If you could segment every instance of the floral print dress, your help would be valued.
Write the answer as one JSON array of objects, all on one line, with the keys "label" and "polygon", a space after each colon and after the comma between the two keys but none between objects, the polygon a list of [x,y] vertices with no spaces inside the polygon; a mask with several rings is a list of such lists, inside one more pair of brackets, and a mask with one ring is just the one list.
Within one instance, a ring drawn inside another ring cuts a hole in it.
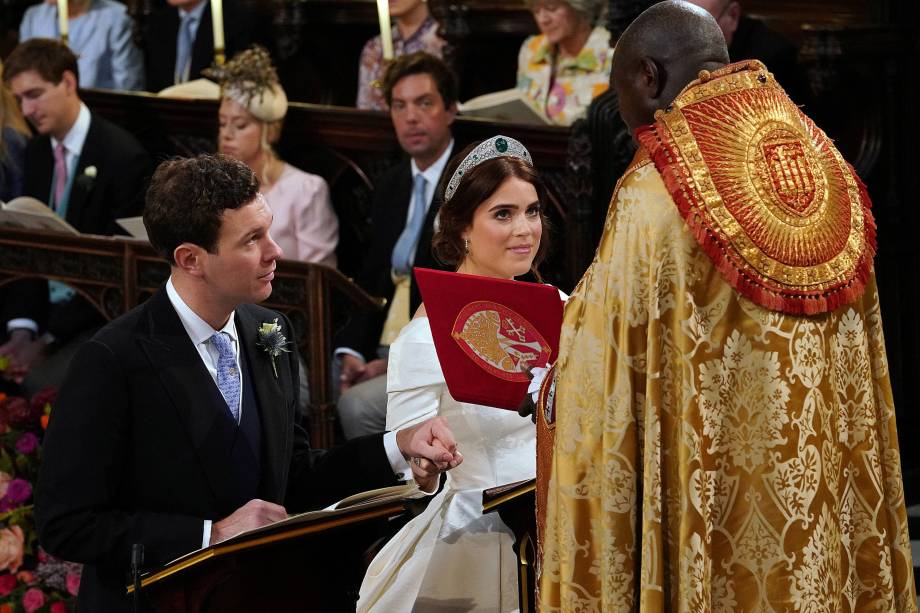
[{"label": "floral print dress", "polygon": [[519,53],[517,87],[554,124],[568,126],[578,119],[584,117],[587,109],[593,99],[606,91],[609,87],[613,50],[610,46],[610,34],[604,27],[596,27],[592,31],[580,53],[574,58],[558,57],[556,48],[548,42],[544,34],[532,36],[525,41]]}]

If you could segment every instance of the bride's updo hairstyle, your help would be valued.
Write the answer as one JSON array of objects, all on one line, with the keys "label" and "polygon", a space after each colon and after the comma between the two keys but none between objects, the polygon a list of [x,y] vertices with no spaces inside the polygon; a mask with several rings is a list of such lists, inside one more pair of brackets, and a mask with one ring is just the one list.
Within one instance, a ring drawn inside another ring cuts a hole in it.
[{"label": "bride's updo hairstyle", "polygon": [[473,143],[451,159],[444,172],[437,193],[443,200],[435,222],[435,231],[432,241],[432,251],[440,262],[455,269],[464,261],[466,250],[462,234],[472,223],[474,214],[478,207],[495,193],[508,178],[515,177],[533,185],[536,191],[541,207],[540,214],[542,229],[542,237],[530,269],[539,277],[536,269],[546,256],[549,244],[548,238],[549,224],[543,209],[549,202],[546,188],[538,173],[532,165],[519,157],[508,155],[493,158],[479,163],[465,171],[455,189],[447,195],[449,177],[453,177],[459,167],[480,143]]}]

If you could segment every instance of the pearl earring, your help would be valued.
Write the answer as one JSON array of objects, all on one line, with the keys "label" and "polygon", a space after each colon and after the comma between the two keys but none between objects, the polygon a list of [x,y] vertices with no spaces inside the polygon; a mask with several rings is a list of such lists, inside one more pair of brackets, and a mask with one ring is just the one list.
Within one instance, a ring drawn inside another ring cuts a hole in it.
[{"label": "pearl earring", "polygon": [[468,238],[464,238],[464,248],[465,254],[469,255],[470,250],[469,249],[469,240]]}]

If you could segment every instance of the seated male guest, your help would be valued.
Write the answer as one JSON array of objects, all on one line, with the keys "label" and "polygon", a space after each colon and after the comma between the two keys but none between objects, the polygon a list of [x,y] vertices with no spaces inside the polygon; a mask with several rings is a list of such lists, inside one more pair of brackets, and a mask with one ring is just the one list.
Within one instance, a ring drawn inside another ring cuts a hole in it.
[{"label": "seated male guest", "polygon": [[[140,90],[144,89],[143,57],[134,42],[134,22],[128,14],[124,3],[113,0],[68,0],[68,43],[78,58],[79,65],[80,87],[125,90]],[[57,1],[46,0],[27,9],[20,25],[20,42],[38,38],[59,38],[60,34]]]},{"label": "seated male guest", "polygon": [[705,9],[715,18],[722,31],[728,46],[730,60],[734,62],[750,59],[756,59],[762,61],[781,84],[793,101],[800,105],[811,103],[811,98],[807,78],[798,61],[798,49],[795,44],[768,27],[762,20],[743,14],[741,4],[735,0],[688,0],[693,4]]},{"label": "seated male guest", "polygon": [[143,219],[153,245],[172,267],[167,284],[139,307],[108,324],[80,348],[63,384],[47,432],[35,506],[40,542],[51,555],[85,564],[78,603],[80,611],[129,611],[124,584],[133,543],[143,544],[146,568],[157,567],[185,553],[286,517],[287,510],[302,511],[359,491],[391,485],[414,474],[425,489],[437,484],[438,472],[462,461],[444,421],[434,419],[398,432],[369,436],[328,451],[312,450],[300,425],[297,352],[267,352],[259,329],[275,321],[281,336],[293,338],[290,322],[284,315],[255,305],[270,295],[279,248],[269,234],[273,214],[258,191],[257,177],[245,164],[219,154],[164,162],[153,175]]},{"label": "seated male guest", "polygon": [[[206,0],[167,0],[167,5],[152,14],[147,20],[144,33],[144,44],[146,59],[147,90],[156,92],[173,85],[200,78],[202,72],[214,62],[214,44],[210,2]],[[260,15],[251,10],[240,7],[236,2],[224,2],[225,56],[230,58],[255,42],[268,43],[267,27]]]},{"label": "seated male guest", "polygon": [[373,234],[366,258],[355,281],[371,295],[388,298],[387,311],[356,315],[338,336],[336,354],[340,361],[340,396],[337,408],[345,437],[350,438],[383,429],[386,418],[386,392],[387,348],[421,303],[417,291],[412,292],[410,274],[413,266],[435,267],[431,247],[432,230],[438,207],[434,193],[453,149],[451,126],[456,115],[457,83],[453,72],[439,58],[420,52],[398,57],[389,67],[384,78],[383,90],[398,140],[407,157],[380,180],[375,190],[371,213]]},{"label": "seated male guest", "polygon": [[[117,232],[116,218],[135,216],[141,214],[143,189],[151,168],[150,158],[138,141],[126,131],[90,111],[80,99],[78,91],[79,70],[76,56],[65,44],[51,39],[32,39],[17,46],[5,62],[3,78],[21,107],[23,114],[38,134],[26,147],[24,194],[45,202],[61,217],[82,233],[109,235]],[[63,351],[50,358],[35,373],[29,373],[52,341],[60,346],[101,324],[101,316],[89,303],[75,295],[71,288],[54,282],[50,289],[45,281],[28,281],[9,288],[0,309],[5,316],[3,324],[10,333],[10,340],[0,347],[0,353],[13,361],[8,373],[26,377],[26,392],[33,392],[42,387],[60,383],[72,352]],[[42,339],[35,339],[40,330],[50,332]]]}]

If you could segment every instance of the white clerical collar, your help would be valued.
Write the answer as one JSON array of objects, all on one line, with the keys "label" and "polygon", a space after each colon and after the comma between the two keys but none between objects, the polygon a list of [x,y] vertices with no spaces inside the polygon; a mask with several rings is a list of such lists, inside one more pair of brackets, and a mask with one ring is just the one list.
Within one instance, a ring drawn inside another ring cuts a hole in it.
[{"label": "white clerical collar", "polygon": [[217,332],[225,332],[230,336],[234,343],[237,343],[238,339],[235,323],[235,313],[232,313],[227,322],[220,331],[215,330],[188,306],[179,294],[174,285],[171,276],[166,285],[167,295],[189,337],[196,346],[207,341]]}]

